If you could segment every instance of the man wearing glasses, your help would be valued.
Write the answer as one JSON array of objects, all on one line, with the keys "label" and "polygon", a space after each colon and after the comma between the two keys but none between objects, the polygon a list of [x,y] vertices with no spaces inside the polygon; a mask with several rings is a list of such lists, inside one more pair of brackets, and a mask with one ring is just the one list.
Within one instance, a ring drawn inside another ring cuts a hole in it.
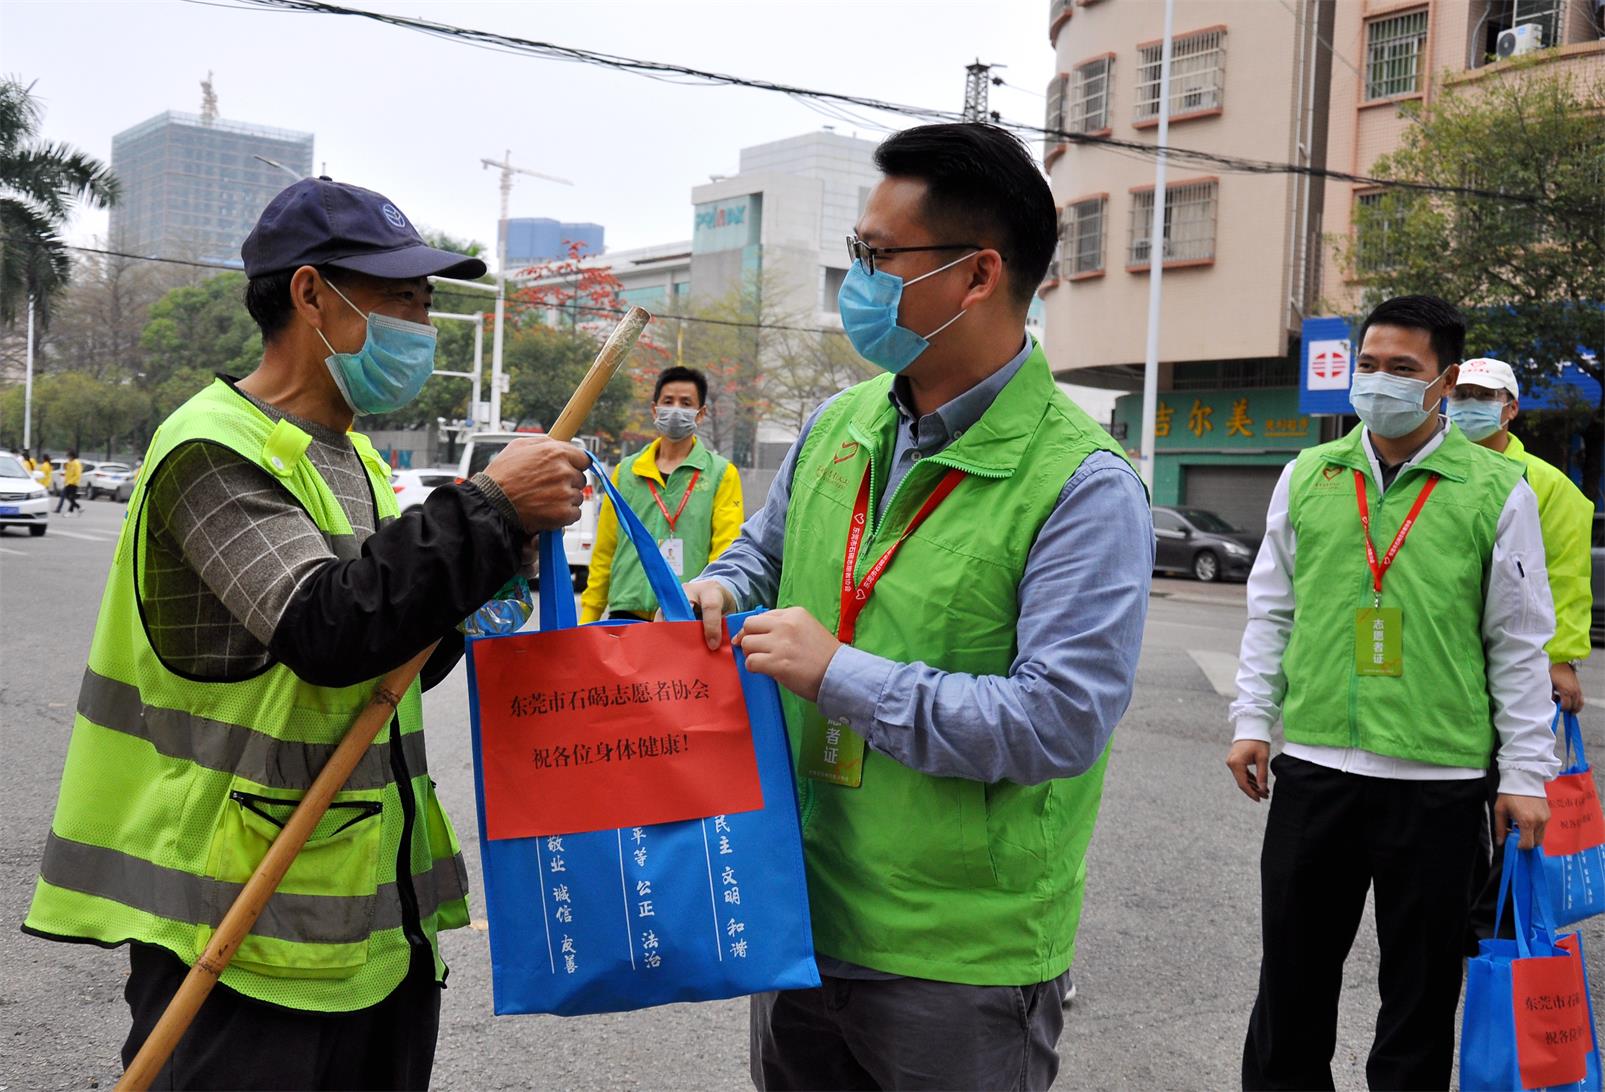
[{"label": "man wearing glasses", "polygon": [[889,373],[845,391],[816,410],[784,461],[765,505],[726,552],[685,588],[716,645],[724,613],[761,604],[776,608],[747,621],[739,640],[750,668],[779,681],[797,769],[821,989],[764,994],[752,1000],[751,1067],[758,1088],[1044,1088],[1052,1083],[1085,880],[1085,855],[1099,807],[1110,736],[1131,695],[1147,602],[1154,544],[1145,489],[1108,434],[1057,389],[1043,351],[1024,330],[1026,311],[1053,254],[1056,218],[1049,188],[1020,142],[990,125],[923,125],[888,138],[875,154],[885,179],[874,189],[848,246],[853,263],[838,297],[844,330],[859,353]]}]

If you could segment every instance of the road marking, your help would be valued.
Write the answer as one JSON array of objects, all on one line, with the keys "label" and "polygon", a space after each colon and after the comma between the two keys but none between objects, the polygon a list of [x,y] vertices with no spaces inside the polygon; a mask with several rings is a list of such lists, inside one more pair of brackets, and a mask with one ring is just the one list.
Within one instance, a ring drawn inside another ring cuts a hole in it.
[{"label": "road marking", "polygon": [[1189,655],[1204,674],[1217,694],[1228,697],[1237,697],[1237,690],[1235,681],[1238,668],[1238,658],[1235,654],[1215,651],[1197,650],[1188,650]]},{"label": "road marking", "polygon": [[80,540],[98,543],[102,543],[112,540],[100,535],[87,534],[79,532],[60,530],[58,529],[53,532],[58,536],[63,536]]},{"label": "road marking", "polygon": [[8,547],[0,546],[0,553],[16,556],[30,556],[24,551],[18,550]]}]

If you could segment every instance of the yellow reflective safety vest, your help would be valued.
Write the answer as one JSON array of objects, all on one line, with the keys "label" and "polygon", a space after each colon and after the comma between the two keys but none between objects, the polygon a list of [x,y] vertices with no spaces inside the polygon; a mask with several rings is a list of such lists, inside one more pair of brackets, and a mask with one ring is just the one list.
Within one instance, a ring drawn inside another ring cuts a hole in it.
[{"label": "yellow reflective safety vest", "polygon": [[[141,597],[150,532],[149,487],[162,460],[183,442],[218,443],[263,468],[302,505],[331,542],[353,533],[338,500],[304,454],[312,438],[286,420],[275,422],[221,379],[176,410],[155,435],[115,553],[82,685],[58,801],[25,931],[49,938],[117,945],[132,940],[164,947],[192,965],[290,813],[372,694],[374,681],[343,688],[313,686],[278,662],[247,678],[221,682],[183,676],[163,665],[146,632]],[[405,977],[414,945],[433,949],[437,979],[445,975],[435,933],[467,924],[467,874],[457,838],[436,799],[426,762],[419,685],[414,682],[295,862],[220,981],[247,997],[297,1009],[334,1012],[368,1007],[384,999]],[[352,433],[381,517],[398,515],[387,468],[365,437]]]}]

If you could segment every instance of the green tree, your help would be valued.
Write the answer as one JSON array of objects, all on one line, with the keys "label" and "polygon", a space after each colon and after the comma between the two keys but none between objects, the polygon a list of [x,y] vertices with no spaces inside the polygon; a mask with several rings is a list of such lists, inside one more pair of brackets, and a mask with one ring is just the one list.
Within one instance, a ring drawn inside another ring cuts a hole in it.
[{"label": "green tree", "polygon": [[262,356],[261,335],[243,304],[245,274],[232,272],[210,277],[195,284],[172,289],[152,306],[140,340],[145,366],[137,385],[149,394],[151,429],[219,373],[241,377],[255,370]]},{"label": "green tree", "polygon": [[[1529,386],[1544,387],[1570,362],[1600,382],[1605,354],[1605,78],[1547,74],[1519,61],[1502,73],[1445,88],[1428,111],[1415,110],[1398,151],[1379,159],[1371,173],[1386,179],[1472,189],[1510,196],[1504,198],[1390,189],[1356,206],[1354,241],[1338,248],[1345,269],[1365,283],[1364,307],[1401,293],[1429,293],[1460,304],[1468,319],[1468,352],[1510,361]],[[1584,489],[1597,504],[1605,435],[1605,401],[1575,416],[1585,440]]]},{"label": "green tree", "polygon": [[37,136],[43,114],[38,102],[16,78],[0,78],[0,324],[12,325],[32,297],[39,325],[49,325],[52,300],[68,282],[71,265],[61,231],[78,201],[87,201],[92,207],[105,207],[117,200],[117,182],[105,164],[63,143],[44,141]]}]

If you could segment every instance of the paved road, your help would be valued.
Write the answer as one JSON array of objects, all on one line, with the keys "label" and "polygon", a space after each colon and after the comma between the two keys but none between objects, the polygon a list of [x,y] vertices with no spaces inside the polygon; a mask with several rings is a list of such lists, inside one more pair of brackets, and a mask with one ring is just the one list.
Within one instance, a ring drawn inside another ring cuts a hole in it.
[{"label": "paved road", "polygon": [[[1241,1039],[1257,970],[1257,855],[1264,813],[1235,792],[1224,770],[1225,708],[1243,619],[1242,588],[1157,580],[1135,701],[1116,735],[1101,823],[1092,845],[1088,899],[1075,975],[1081,993],[1060,1044],[1065,1064],[1061,1085],[1129,1089],[1228,1087],[1235,1083]],[[104,501],[89,504],[82,519],[55,522],[46,538],[0,537],[0,909],[0,1090],[108,1088],[118,1074],[117,1051],[126,1028],[124,954],[38,941],[18,933],[49,821],[76,694],[123,506]],[[575,1019],[491,1016],[487,934],[472,928],[447,935],[444,946],[453,970],[445,1001],[435,1084],[438,1088],[745,1089],[745,1003],[729,1002]],[[468,844],[468,857],[478,885],[463,672],[426,695],[433,772]],[[1340,1088],[1361,1088],[1375,1002],[1376,947],[1368,924],[1351,955],[1335,1071]],[[1584,720],[1587,741],[1605,755],[1605,681],[1597,670],[1588,687],[1599,700]],[[1605,983],[1605,930],[1597,923],[1584,927],[1595,983]]]}]

